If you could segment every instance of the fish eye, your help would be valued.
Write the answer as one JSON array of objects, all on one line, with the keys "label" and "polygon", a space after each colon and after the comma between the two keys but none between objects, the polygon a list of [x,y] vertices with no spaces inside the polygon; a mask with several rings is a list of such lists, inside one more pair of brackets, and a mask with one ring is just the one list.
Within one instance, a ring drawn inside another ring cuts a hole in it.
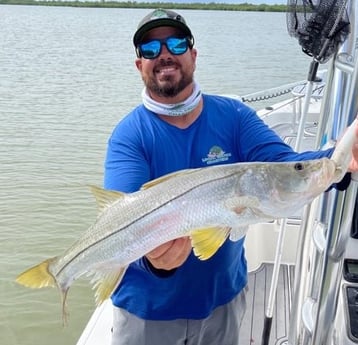
[{"label": "fish eye", "polygon": [[304,164],[300,162],[299,162],[295,164],[294,167],[295,170],[298,171],[304,170]]}]

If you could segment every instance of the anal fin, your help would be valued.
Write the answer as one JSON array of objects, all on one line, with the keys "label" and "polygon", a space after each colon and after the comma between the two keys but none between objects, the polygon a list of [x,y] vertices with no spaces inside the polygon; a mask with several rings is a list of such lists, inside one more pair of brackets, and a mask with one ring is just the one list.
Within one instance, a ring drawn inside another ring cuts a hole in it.
[{"label": "anal fin", "polygon": [[127,268],[127,266],[114,270],[116,271],[102,272],[97,272],[92,280],[94,282],[93,289],[96,289],[95,295],[96,305],[98,306],[103,303],[107,299],[108,299],[117,287],[122,279]]}]

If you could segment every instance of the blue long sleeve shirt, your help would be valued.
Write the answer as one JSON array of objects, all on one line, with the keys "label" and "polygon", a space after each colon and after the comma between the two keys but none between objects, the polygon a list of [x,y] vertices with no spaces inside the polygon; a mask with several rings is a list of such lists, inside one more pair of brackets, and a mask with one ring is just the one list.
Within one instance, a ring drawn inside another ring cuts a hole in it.
[{"label": "blue long sleeve shirt", "polygon": [[[238,162],[268,161],[295,161],[321,158],[331,155],[332,150],[297,153],[287,145],[257,116],[256,112],[239,101],[219,96],[203,95],[203,110],[199,117],[187,128],[181,129],[167,123],[141,105],[136,108],[117,125],[109,139],[105,167],[104,185],[106,189],[133,192],[139,189],[145,182],[177,170]],[[199,319],[207,317],[215,308],[232,300],[247,284],[247,267],[242,239],[237,242],[227,241],[210,260],[201,261],[192,253],[183,265],[164,277],[153,271],[144,257],[129,266],[122,281],[112,297],[113,304],[141,318],[150,320]]]}]

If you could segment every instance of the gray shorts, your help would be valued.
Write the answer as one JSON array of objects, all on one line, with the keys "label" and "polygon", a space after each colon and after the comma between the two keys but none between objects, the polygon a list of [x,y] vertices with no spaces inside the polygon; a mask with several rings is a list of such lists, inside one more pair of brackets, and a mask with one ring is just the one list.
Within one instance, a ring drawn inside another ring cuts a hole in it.
[{"label": "gray shorts", "polygon": [[238,345],[239,331],[246,307],[246,287],[229,303],[215,309],[211,315],[204,319],[196,320],[179,319],[171,321],[160,321],[144,320],[137,317],[120,308],[114,307],[114,315],[112,341],[112,345],[219,345]]}]

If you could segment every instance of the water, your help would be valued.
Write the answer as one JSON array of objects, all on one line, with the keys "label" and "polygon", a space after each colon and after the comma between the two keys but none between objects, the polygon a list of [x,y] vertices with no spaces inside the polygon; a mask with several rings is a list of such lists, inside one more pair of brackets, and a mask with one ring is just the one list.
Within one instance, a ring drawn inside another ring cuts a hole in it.
[{"label": "water", "polygon": [[[0,344],[13,345],[75,344],[94,307],[92,292],[87,281],[78,281],[70,290],[68,300],[70,315],[69,325],[63,329],[59,296],[55,289],[31,290],[17,285],[13,280],[19,272],[41,260],[58,254],[68,246],[89,226],[96,216],[95,202],[88,189],[87,184],[102,184],[103,161],[108,137],[115,124],[133,107],[139,103],[142,83],[134,64],[134,51],[131,42],[137,23],[148,11],[136,9],[101,9],[13,6],[1,5],[0,10],[0,237]],[[285,14],[279,13],[181,11],[192,28],[198,50],[196,78],[205,92],[243,95],[293,81],[305,79],[310,59],[302,53],[296,40],[287,35]]]}]

